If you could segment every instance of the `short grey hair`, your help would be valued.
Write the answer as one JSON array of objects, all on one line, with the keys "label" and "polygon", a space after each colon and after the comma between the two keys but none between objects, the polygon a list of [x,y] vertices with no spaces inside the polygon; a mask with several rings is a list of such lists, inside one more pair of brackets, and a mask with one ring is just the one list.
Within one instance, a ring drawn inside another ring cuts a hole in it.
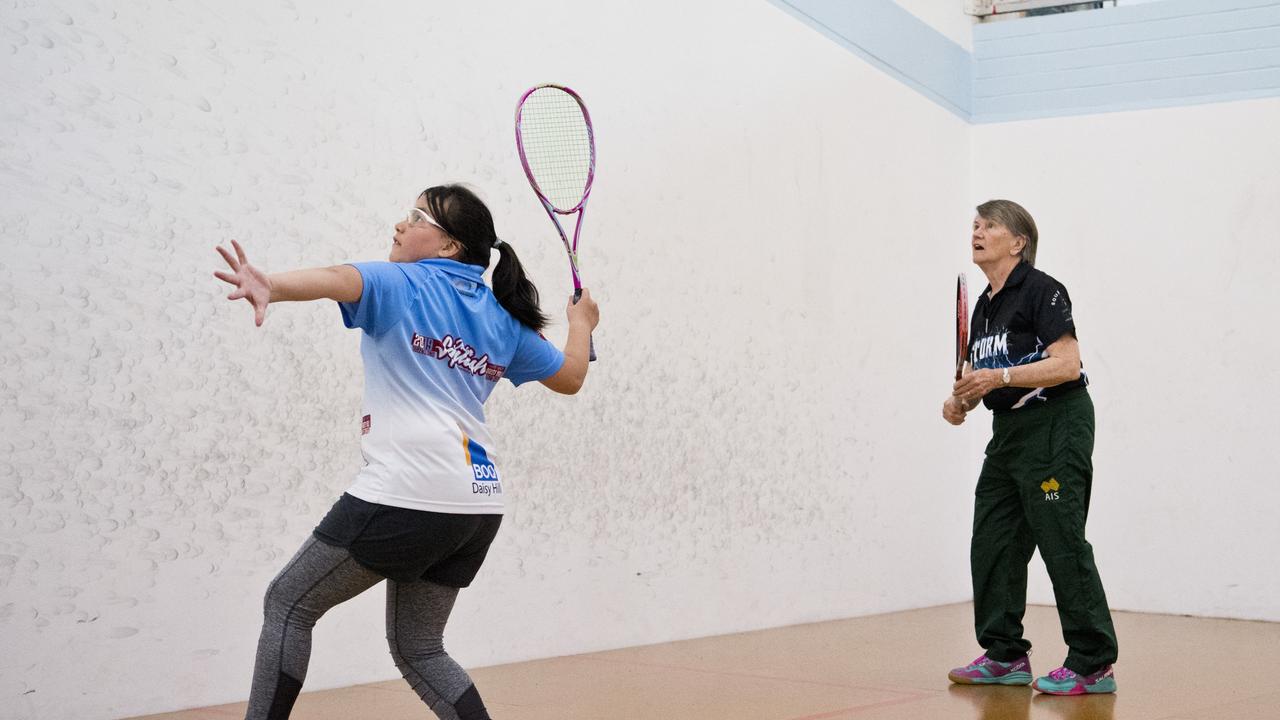
[{"label": "short grey hair", "polygon": [[1020,254],[1022,261],[1027,263],[1029,267],[1034,267],[1038,243],[1038,233],[1035,222],[1029,212],[1016,202],[1002,199],[993,199],[978,205],[976,209],[979,216],[989,221],[995,222],[1003,226],[1016,236],[1021,236],[1027,241]]}]

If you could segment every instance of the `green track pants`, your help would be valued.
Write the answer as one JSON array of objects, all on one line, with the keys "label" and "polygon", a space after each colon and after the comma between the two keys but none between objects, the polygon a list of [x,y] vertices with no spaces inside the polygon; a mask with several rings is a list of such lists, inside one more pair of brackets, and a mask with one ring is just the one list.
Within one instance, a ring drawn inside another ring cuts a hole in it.
[{"label": "green track pants", "polygon": [[994,432],[976,488],[971,560],[977,638],[989,658],[1008,662],[1027,653],[1032,645],[1023,636],[1028,564],[1038,546],[1053,587],[1064,639],[1070,650],[1065,665],[1079,674],[1089,674],[1117,659],[1117,641],[1106,598],[1085,529],[1091,491],[1094,418],[1092,401],[1084,388],[1040,405],[994,415]]}]

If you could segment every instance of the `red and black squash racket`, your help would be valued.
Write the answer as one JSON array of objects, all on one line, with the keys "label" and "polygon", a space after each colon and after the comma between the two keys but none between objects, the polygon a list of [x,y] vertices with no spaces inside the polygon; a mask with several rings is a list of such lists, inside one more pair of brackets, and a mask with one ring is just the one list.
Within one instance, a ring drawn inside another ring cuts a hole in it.
[{"label": "red and black squash racket", "polygon": [[962,273],[957,277],[956,296],[956,320],[955,377],[957,381],[961,379],[968,354],[969,318],[969,311],[966,274]]}]

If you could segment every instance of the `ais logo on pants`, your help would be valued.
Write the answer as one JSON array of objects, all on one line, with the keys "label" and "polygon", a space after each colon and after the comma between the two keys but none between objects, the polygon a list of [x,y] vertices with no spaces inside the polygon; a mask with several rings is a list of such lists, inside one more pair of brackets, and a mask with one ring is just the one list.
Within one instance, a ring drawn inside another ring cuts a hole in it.
[{"label": "ais logo on pants", "polygon": [[1055,478],[1051,478],[1046,481],[1041,483],[1040,487],[1045,494],[1044,500],[1051,501],[1060,499],[1060,485]]},{"label": "ais logo on pants", "polygon": [[501,484],[496,467],[488,457],[484,448],[473,440],[463,433],[463,443],[467,463],[471,468],[473,475],[472,489],[473,494],[498,495],[502,493]]}]

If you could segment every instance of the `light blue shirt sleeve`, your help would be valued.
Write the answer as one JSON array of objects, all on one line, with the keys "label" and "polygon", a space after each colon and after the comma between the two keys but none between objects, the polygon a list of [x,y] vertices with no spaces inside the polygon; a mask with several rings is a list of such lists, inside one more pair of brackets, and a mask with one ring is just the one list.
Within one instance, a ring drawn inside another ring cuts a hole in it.
[{"label": "light blue shirt sleeve", "polygon": [[564,361],[563,353],[539,333],[521,324],[519,338],[515,355],[506,369],[505,377],[517,386],[529,381],[543,380],[559,371]]},{"label": "light blue shirt sleeve", "polygon": [[399,324],[406,316],[409,304],[410,283],[405,271],[392,262],[369,262],[365,263],[350,263],[361,273],[363,284],[361,299],[352,303],[339,303],[344,324],[349,328],[360,328],[373,337],[381,336]]}]

